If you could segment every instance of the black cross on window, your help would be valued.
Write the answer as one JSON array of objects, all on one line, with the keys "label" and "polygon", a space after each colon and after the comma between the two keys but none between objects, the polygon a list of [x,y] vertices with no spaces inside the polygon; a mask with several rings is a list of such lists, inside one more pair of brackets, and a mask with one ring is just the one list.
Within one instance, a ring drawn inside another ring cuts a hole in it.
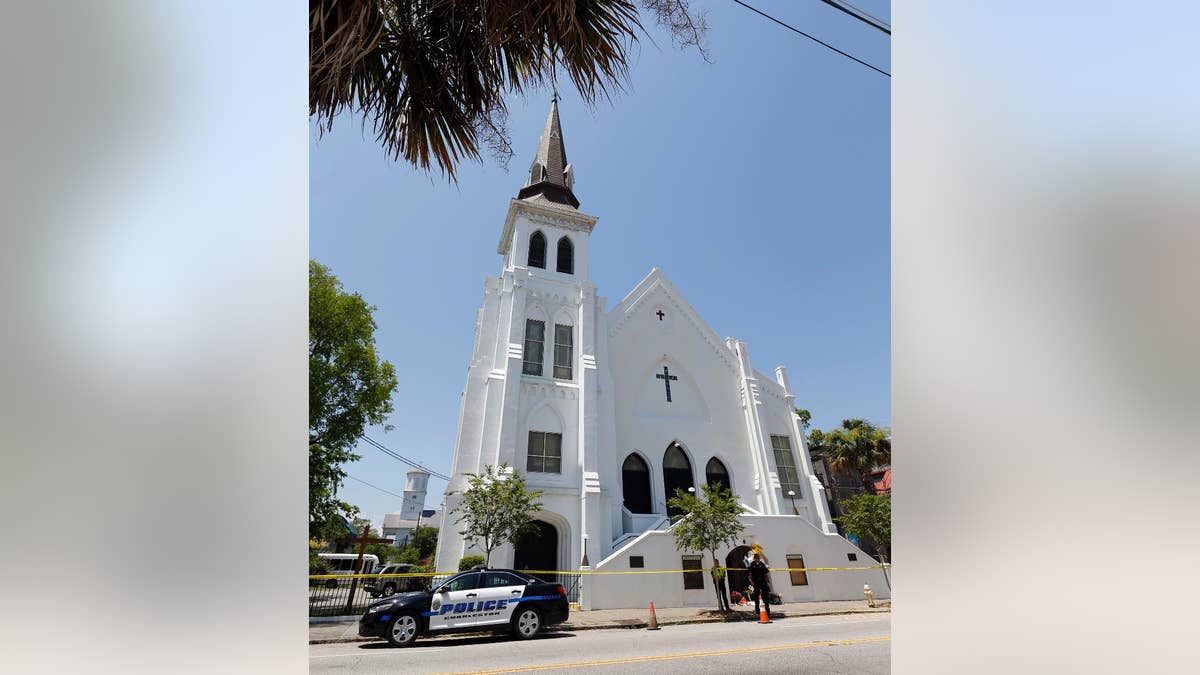
[{"label": "black cross on window", "polygon": [[664,313],[660,308],[656,313],[660,321],[662,321],[664,316]]},{"label": "black cross on window", "polygon": [[664,380],[666,397],[668,403],[672,402],[670,386],[670,381],[678,379],[677,376],[669,374],[668,366],[664,365],[662,374],[656,374],[656,378]]}]

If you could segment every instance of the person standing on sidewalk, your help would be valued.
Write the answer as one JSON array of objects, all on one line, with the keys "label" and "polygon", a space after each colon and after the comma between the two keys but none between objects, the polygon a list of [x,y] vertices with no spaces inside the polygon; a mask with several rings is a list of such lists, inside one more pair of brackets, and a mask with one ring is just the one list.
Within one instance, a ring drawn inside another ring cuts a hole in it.
[{"label": "person standing on sidewalk", "polygon": [[760,607],[759,602],[761,598],[769,619],[770,616],[769,569],[763,561],[760,553],[755,553],[748,569],[753,587],[753,596],[755,604],[754,611],[756,615],[760,614]]},{"label": "person standing on sidewalk", "polygon": [[726,574],[725,570],[720,565],[718,560],[714,557],[713,561],[712,576],[714,581],[714,585],[717,590],[719,601],[719,611],[726,612],[732,611],[729,604],[729,596],[726,590],[725,578]]}]

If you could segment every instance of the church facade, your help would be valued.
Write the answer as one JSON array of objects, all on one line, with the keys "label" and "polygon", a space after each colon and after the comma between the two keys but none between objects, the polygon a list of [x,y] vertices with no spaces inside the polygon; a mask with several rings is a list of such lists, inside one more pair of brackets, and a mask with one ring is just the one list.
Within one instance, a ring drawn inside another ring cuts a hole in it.
[{"label": "church facade", "polygon": [[[746,342],[718,335],[657,267],[610,310],[590,280],[589,241],[599,219],[580,212],[556,103],[552,107],[526,182],[509,206],[497,250],[504,258],[500,275],[487,278],[459,420],[449,493],[466,489],[465,475],[503,464],[520,471],[531,488],[543,491],[537,532],[492,554],[492,565],[537,570],[649,571],[706,568],[713,563],[674,548],[667,501],[676,491],[715,482],[728,486],[745,508],[743,544],[721,552],[721,565],[742,566],[749,545],[760,544],[772,568],[864,567],[860,569],[802,573],[773,572],[773,588],[787,601],[861,598],[864,582],[887,598],[887,582],[873,560],[837,533],[806,447],[786,369],[778,366],[770,376],[754,368]],[[585,575],[582,608],[642,607],[652,600],[661,606],[712,605],[714,592],[708,574]],[[456,497],[449,495],[438,545],[437,569],[456,569],[459,558],[472,553],[454,525]],[[730,573],[730,586],[744,586],[744,576]]]}]

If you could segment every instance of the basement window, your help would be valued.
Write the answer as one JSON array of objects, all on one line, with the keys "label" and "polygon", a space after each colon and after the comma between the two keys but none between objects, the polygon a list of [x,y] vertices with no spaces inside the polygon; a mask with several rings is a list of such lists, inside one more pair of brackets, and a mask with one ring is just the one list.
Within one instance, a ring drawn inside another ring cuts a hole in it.
[{"label": "basement window", "polygon": [[808,585],[803,558],[801,555],[787,555],[786,557],[789,569],[789,573],[792,586],[803,586]]},{"label": "basement window", "polygon": [[856,553],[848,553],[847,556],[849,561],[854,562],[852,561],[857,561],[857,557]]},{"label": "basement window", "polygon": [[644,556],[630,556],[629,561],[629,568],[644,568]]}]

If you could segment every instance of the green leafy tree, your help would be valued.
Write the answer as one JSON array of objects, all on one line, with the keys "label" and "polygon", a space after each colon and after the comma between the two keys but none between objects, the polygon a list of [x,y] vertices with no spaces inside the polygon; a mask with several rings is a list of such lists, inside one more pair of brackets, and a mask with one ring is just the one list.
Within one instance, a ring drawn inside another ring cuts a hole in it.
[{"label": "green leafy tree", "polygon": [[344,291],[341,283],[326,266],[310,260],[309,269],[310,298],[309,311],[310,334],[309,347],[309,468],[310,536],[315,536],[322,526],[339,513],[357,513],[356,508],[336,497],[345,475],[342,464],[360,459],[352,450],[367,424],[381,424],[392,411],[391,395],[398,385],[393,365],[378,358],[375,348],[375,323],[372,314],[376,308],[367,304],[359,294]]},{"label": "green leafy tree", "polygon": [[409,545],[415,547],[418,551],[420,559],[426,559],[433,555],[436,549],[438,537],[438,530],[433,527],[417,527],[410,535]]},{"label": "green leafy tree", "polygon": [[330,574],[331,570],[331,566],[328,560],[318,557],[323,547],[323,542],[315,539],[310,539],[309,546],[310,557],[309,560],[310,564],[309,571],[309,575],[319,575]]},{"label": "green leafy tree", "polygon": [[[886,565],[888,561],[885,551],[890,546],[891,536],[891,500],[889,495],[865,494],[857,494],[843,501],[844,514],[836,519],[843,527],[846,532],[872,544],[879,554],[881,563]],[[885,565],[884,572],[886,578],[887,572]]]},{"label": "green leafy tree", "polygon": [[[672,527],[677,549],[702,553],[708,552],[713,560],[717,559],[717,549],[735,544],[745,526],[741,519],[742,508],[728,489],[716,483],[703,486],[703,500],[695,494],[676,489],[676,496],[668,500],[668,506],[678,509],[684,514]],[[729,611],[718,584],[713,583],[718,599],[718,611]]]},{"label": "green leafy tree", "polygon": [[[375,555],[379,558],[380,564],[386,565],[395,562],[405,562],[398,560],[402,552],[394,546],[389,544],[378,543],[367,545],[364,550],[364,554],[371,554]],[[374,532],[371,536],[377,536]]]},{"label": "green leafy tree", "polygon": [[529,491],[519,471],[513,470],[510,475],[506,464],[502,464],[497,469],[487,465],[481,474],[467,473],[468,488],[461,493],[461,500],[451,513],[459,515],[454,524],[463,524],[465,528],[459,532],[468,543],[474,543],[484,550],[484,564],[490,564],[490,555],[498,547],[509,542],[513,542],[522,535],[533,530],[533,516],[543,505],[538,499],[542,495],[541,491]]},{"label": "green leafy tree", "polygon": [[485,560],[484,556],[473,554],[464,557],[460,559],[458,566],[459,571],[466,571],[478,565],[484,564]]},{"label": "green leafy tree", "polygon": [[335,118],[346,111],[372,123],[375,136],[388,154],[427,171],[436,166],[453,180],[460,159],[479,159],[485,147],[504,164],[513,155],[506,127],[506,97],[554,84],[563,73],[589,105],[623,88],[638,35],[642,33],[641,12],[652,14],[680,48],[695,47],[707,59],[702,43],[707,27],[705,14],[690,11],[688,0],[377,0],[310,0],[310,113],[323,130],[331,128]]},{"label": "green leafy tree", "polygon": [[857,473],[864,488],[867,493],[874,493],[874,482],[871,474],[877,466],[891,464],[891,445],[890,430],[878,427],[862,419],[847,419],[842,421],[841,426],[828,432],[812,431],[809,435],[809,452],[823,451],[833,471],[850,471]]},{"label": "green leafy tree", "polygon": [[401,550],[398,551],[396,562],[401,563],[414,564],[418,563],[421,556],[418,549],[411,545]]},{"label": "green leafy tree", "polygon": [[795,413],[800,420],[802,429],[806,430],[809,428],[811,420],[811,413],[808,409],[796,408]]}]

